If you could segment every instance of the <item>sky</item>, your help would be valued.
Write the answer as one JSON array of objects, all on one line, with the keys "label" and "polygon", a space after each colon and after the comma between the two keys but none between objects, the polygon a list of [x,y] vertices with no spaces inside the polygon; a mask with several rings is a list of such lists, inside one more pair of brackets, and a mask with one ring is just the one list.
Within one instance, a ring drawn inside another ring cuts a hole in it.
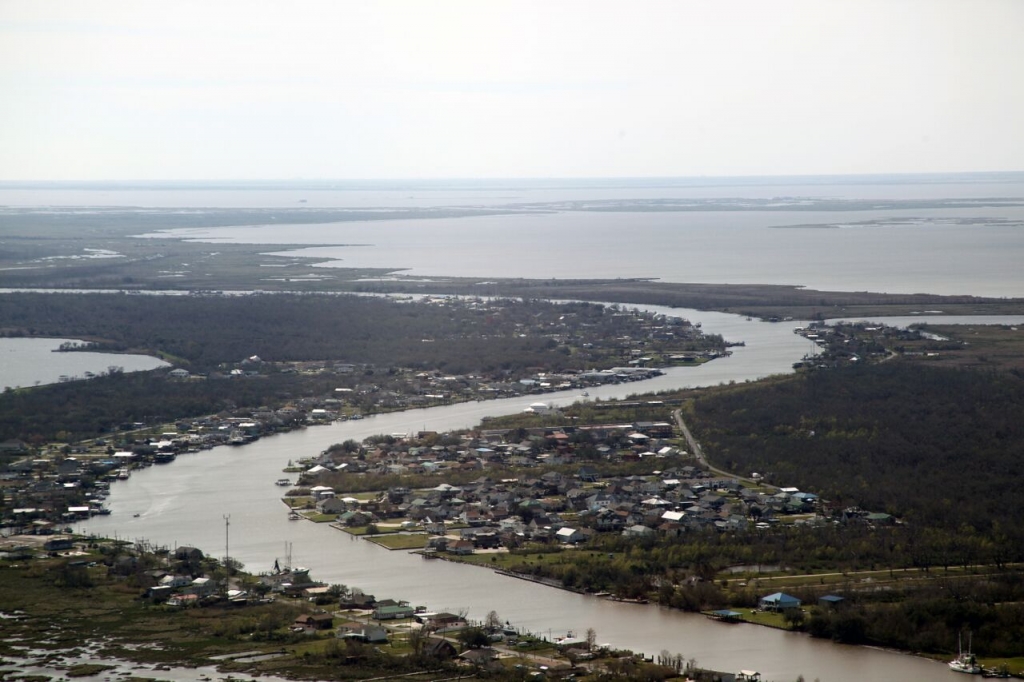
[{"label": "sky", "polygon": [[595,0],[567,1],[279,0],[213,1],[0,0],[0,180],[78,180],[639,177],[951,172],[1024,170],[1024,2],[1017,0]]}]

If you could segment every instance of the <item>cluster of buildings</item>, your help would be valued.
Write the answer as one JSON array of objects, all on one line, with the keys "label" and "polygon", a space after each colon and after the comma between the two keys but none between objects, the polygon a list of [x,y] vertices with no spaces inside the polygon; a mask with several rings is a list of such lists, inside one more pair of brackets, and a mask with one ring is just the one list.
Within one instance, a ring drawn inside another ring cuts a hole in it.
[{"label": "cluster of buildings", "polygon": [[0,508],[0,526],[10,533],[47,533],[93,515],[110,513],[104,504],[112,483],[129,478],[135,469],[169,463],[178,456],[212,448],[219,445],[239,445],[253,441],[266,434],[293,428],[307,422],[306,412],[285,409],[276,411],[259,411],[243,417],[215,416],[177,423],[173,430],[147,436],[141,425],[125,424],[127,431],[112,438],[37,452],[21,441],[6,441],[3,450],[10,460],[0,472],[0,492],[4,497]]},{"label": "cluster of buildings", "polygon": [[[918,329],[907,329],[863,322],[853,323],[842,322],[829,325],[815,321],[804,327],[795,327],[794,332],[810,341],[810,352],[800,361],[794,364],[795,369],[825,369],[868,361],[876,361],[897,353],[904,355],[937,355],[938,351],[930,350],[937,338]],[[960,347],[959,343],[942,340],[953,347]]]},{"label": "cluster of buildings", "polygon": [[[688,531],[710,529],[725,531],[767,527],[782,515],[799,514],[802,523],[820,521],[818,496],[791,488],[748,487],[733,478],[716,477],[694,464],[674,446],[672,425],[664,421],[626,424],[484,431],[460,436],[427,434],[329,450],[307,466],[293,495],[308,495],[320,514],[334,515],[342,526],[385,525],[394,529],[424,531],[431,535],[427,550],[463,554],[516,546],[527,541],[576,545],[597,534],[612,532],[630,536],[661,535],[676,536]],[[338,495],[330,484],[337,472],[372,475],[437,473],[438,485],[424,488],[393,487],[371,499]],[[655,461],[650,475],[602,476],[601,463],[638,461],[647,458]],[[500,478],[500,471],[542,469],[535,476],[520,473],[516,478]],[[455,485],[442,481],[455,480],[451,473],[459,471],[466,482]]]}]

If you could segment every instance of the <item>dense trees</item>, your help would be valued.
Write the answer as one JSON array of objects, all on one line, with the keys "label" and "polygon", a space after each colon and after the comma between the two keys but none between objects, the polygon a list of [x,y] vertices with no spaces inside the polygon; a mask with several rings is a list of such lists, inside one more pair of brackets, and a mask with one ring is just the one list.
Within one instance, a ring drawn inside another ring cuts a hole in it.
[{"label": "dense trees", "polygon": [[[428,391],[421,387],[396,384],[397,368],[438,371],[448,375],[476,375],[479,381],[512,381],[540,370],[549,372],[624,364],[629,356],[622,338],[637,338],[652,319],[597,304],[512,300],[494,302],[443,300],[426,303],[401,302],[377,297],[312,295],[195,296],[154,296],[91,294],[7,294],[0,334],[89,338],[96,350],[146,352],[160,355],[175,364],[211,378],[201,382],[163,381],[163,373],[107,376],[92,380],[0,394],[0,439],[81,438],[106,433],[121,423],[167,421],[245,407],[277,406],[300,397],[329,395],[337,386],[352,386],[357,377],[363,377],[359,392],[351,394],[352,408],[364,411],[377,408],[381,392]],[[704,339],[692,329],[661,321],[660,342],[672,344],[684,336],[688,343],[721,348],[721,338]],[[352,364],[343,374],[311,374],[302,363],[317,363],[329,370],[336,364]],[[260,377],[218,380],[232,369],[259,370]],[[242,366],[244,359],[257,355],[266,363]],[[670,326],[683,332],[677,336],[663,330]]]},{"label": "dense trees", "polygon": [[145,296],[117,294],[6,294],[2,334],[84,338],[93,341],[97,350],[156,352],[195,371],[205,371],[255,355],[266,361],[323,361],[437,369],[450,373],[517,371],[534,366],[553,371],[589,368],[608,360],[623,365],[629,358],[621,339],[649,339],[644,343],[647,353],[663,345],[673,352],[706,348],[724,349],[721,337],[706,337],[679,321],[658,321],[658,338],[654,338],[652,318],[592,303],[556,303],[522,299],[486,301],[445,299],[423,304],[356,295]]},{"label": "dense trees", "polygon": [[1003,541],[1008,533],[1020,538],[1024,512],[1015,484],[1024,473],[1024,380],[1014,375],[937,368],[891,363],[808,374],[781,381],[714,392],[694,402],[692,426],[714,463],[736,472],[763,472],[769,482],[815,492],[839,506],[853,506],[892,513],[920,529],[933,528],[957,535],[965,553],[978,543]]},{"label": "dense trees", "polygon": [[[296,295],[205,296],[155,296],[88,294],[5,294],[4,332],[42,336],[74,336],[95,340],[97,350],[148,350],[188,364],[191,369],[203,370],[257,355],[266,361],[326,360],[393,366],[442,368],[451,373],[551,364],[552,332],[569,333],[574,327],[603,321],[600,335],[611,337],[630,328],[630,319],[604,314],[603,306],[592,304],[557,306],[547,302],[504,301],[499,312],[489,307],[465,305],[418,305],[375,297]],[[563,355],[562,368],[574,366],[573,359]]]}]

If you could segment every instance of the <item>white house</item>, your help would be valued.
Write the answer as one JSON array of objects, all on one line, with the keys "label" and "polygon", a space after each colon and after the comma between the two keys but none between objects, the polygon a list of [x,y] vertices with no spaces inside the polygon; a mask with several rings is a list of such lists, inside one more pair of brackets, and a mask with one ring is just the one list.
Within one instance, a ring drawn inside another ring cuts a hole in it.
[{"label": "white house", "polygon": [[309,489],[315,501],[321,500],[335,496],[335,492],[333,488],[326,486],[314,486]]},{"label": "white house", "polygon": [[568,544],[573,544],[584,541],[585,537],[584,535],[579,529],[575,529],[568,527],[563,527],[556,532],[556,539],[560,542]]}]

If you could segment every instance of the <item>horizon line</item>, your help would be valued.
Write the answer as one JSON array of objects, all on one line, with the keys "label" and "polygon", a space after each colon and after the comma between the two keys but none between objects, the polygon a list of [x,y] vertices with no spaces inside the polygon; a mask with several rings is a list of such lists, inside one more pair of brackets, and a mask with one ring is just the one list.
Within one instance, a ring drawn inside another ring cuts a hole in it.
[{"label": "horizon line", "polygon": [[376,184],[401,183],[447,183],[460,182],[483,183],[506,182],[589,182],[643,181],[650,182],[680,181],[697,182],[720,181],[836,179],[871,179],[934,178],[974,176],[979,177],[1024,176],[1023,170],[907,172],[835,173],[759,175],[662,175],[640,176],[529,176],[445,177],[355,177],[341,178],[319,177],[263,178],[170,178],[148,179],[117,178],[97,179],[0,179],[0,187],[58,186],[137,185],[208,184],[257,185],[277,184],[370,183]]}]

